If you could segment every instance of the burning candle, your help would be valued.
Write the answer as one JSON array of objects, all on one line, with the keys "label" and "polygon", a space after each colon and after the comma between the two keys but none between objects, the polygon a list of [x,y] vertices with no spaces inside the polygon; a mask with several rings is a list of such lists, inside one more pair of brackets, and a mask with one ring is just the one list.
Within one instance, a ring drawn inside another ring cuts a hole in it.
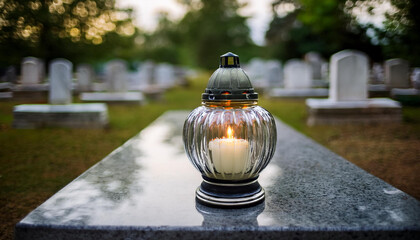
[{"label": "burning candle", "polygon": [[221,174],[222,178],[227,179],[236,178],[238,174],[242,175],[246,172],[248,167],[249,167],[250,161],[249,162],[250,157],[249,144],[247,140],[243,139],[238,139],[234,138],[234,134],[232,128],[228,126],[227,133],[227,137],[219,138],[214,139],[209,142],[210,158],[216,172]]}]

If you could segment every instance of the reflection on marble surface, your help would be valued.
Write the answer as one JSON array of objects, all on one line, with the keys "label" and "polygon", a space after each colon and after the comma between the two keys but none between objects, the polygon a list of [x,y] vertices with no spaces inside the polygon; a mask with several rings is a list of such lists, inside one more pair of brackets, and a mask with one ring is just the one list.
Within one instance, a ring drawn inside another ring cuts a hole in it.
[{"label": "reflection on marble surface", "polygon": [[195,201],[195,191],[202,181],[201,177],[189,161],[184,152],[181,136],[183,123],[188,112],[171,111],[163,115],[139,134],[134,137],[60,191],[20,222],[21,226],[63,226],[83,229],[94,226],[128,226],[137,228],[152,227],[193,227],[199,229],[204,229],[224,227],[262,229],[268,227],[283,230],[289,227],[308,229],[397,229],[420,229],[420,203],[415,199],[367,173],[347,161],[293,130],[281,122],[277,121],[278,134],[277,149],[272,161],[261,174],[259,182],[266,189],[266,199],[264,203],[253,208],[237,209],[214,209],[198,205]]}]

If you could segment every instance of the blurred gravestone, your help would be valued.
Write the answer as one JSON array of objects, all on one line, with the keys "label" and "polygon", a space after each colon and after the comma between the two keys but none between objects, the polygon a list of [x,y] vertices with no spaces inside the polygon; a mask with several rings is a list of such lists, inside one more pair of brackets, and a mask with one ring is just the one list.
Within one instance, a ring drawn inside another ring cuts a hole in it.
[{"label": "blurred gravestone", "polygon": [[284,84],[285,88],[288,89],[311,88],[312,84],[312,70],[310,65],[300,60],[294,59],[287,61],[284,67],[284,77],[285,75]]},{"label": "blurred gravestone", "polygon": [[125,61],[121,60],[113,60],[109,62],[108,62],[106,66],[106,74],[105,72],[106,77],[106,81],[108,85],[108,90],[111,92],[125,92],[128,90],[127,85],[127,65]]},{"label": "blurred gravestone", "polygon": [[49,100],[50,104],[70,104],[72,101],[72,64],[70,61],[63,59],[56,59],[51,62],[49,69],[49,77],[50,85]]},{"label": "blurred gravestone", "polygon": [[318,97],[324,97],[328,96],[328,90],[325,88],[312,88],[313,85],[312,72],[311,66],[307,63],[298,59],[291,59],[285,63],[284,68],[284,88],[274,88],[269,91],[268,94],[270,97],[289,98],[295,98]]},{"label": "blurred gravestone", "polygon": [[157,85],[161,88],[166,89],[173,87],[176,83],[174,68],[171,64],[161,63],[156,66],[155,71],[155,81]]},{"label": "blurred gravestone", "polygon": [[13,88],[13,99],[17,101],[26,101],[30,102],[34,101],[39,102],[47,102],[48,96],[48,91],[49,89],[48,84],[41,83],[45,75],[44,63],[40,59],[33,57],[27,57],[22,60],[21,65],[21,71],[20,84],[16,84]]},{"label": "blurred gravestone", "polygon": [[33,128],[54,127],[77,128],[104,128],[108,123],[108,115],[107,106],[101,103],[83,104],[71,104],[72,98],[71,92],[72,90],[72,63],[65,59],[55,59],[51,61],[49,68],[49,79],[50,83],[49,100],[50,104],[25,104],[15,106],[13,112],[14,118],[12,124],[14,128]]},{"label": "blurred gravestone", "polygon": [[143,88],[147,88],[152,85],[154,85],[154,79],[155,65],[154,63],[150,61],[146,61],[140,65],[139,74],[140,81]]},{"label": "blurred gravestone", "polygon": [[274,87],[282,87],[283,85],[283,76],[282,67],[280,62],[276,60],[271,60],[266,62],[266,66],[268,86],[269,88]]},{"label": "blurred gravestone", "polygon": [[21,67],[21,84],[27,85],[32,84],[38,84],[41,82],[40,75],[41,70],[39,69],[43,66],[38,58],[31,57],[27,57],[23,59]]},{"label": "blurred gravestone", "polygon": [[119,104],[140,104],[144,102],[144,97],[142,93],[138,91],[129,92],[128,79],[129,75],[127,71],[127,65],[125,61],[116,59],[118,60],[113,60],[107,63],[105,69],[105,80],[107,87],[108,92],[88,92],[82,93],[80,97],[82,101],[89,102],[103,102]]},{"label": "blurred gravestone", "polygon": [[392,122],[400,122],[402,118],[401,113],[401,107],[399,103],[390,99],[384,98],[377,98],[367,99],[368,67],[368,58],[364,53],[352,50],[344,50],[331,56],[330,65],[330,97],[327,99],[307,99],[306,103],[309,114],[307,125],[329,124],[352,123]]},{"label": "blurred gravestone", "polygon": [[386,61],[385,64],[385,84],[386,84],[388,88],[392,89],[393,88],[409,88],[410,86],[409,73],[409,64],[406,60],[397,58],[395,59],[391,59]]},{"label": "blurred gravestone", "polygon": [[245,70],[249,77],[251,81],[254,88],[265,88],[268,86],[267,81],[268,83],[267,79],[266,64],[264,60],[258,58],[254,58],[245,66]]},{"label": "blurred gravestone", "polygon": [[82,92],[87,92],[92,90],[92,84],[94,76],[94,72],[91,66],[87,64],[82,64],[77,66],[77,77],[78,87],[77,89]]},{"label": "blurred gravestone", "polygon": [[411,81],[413,88],[393,88],[391,91],[391,95],[392,97],[400,102],[405,105],[414,105],[419,106],[420,104],[420,68],[414,68],[412,73],[411,76]]},{"label": "blurred gravestone", "polygon": [[322,79],[322,75],[321,68],[322,70],[322,65],[324,61],[321,56],[318,52],[309,52],[305,54],[304,59],[311,67],[312,73],[312,79]]},{"label": "blurred gravestone", "polygon": [[330,69],[330,99],[334,101],[343,101],[366,100],[367,98],[368,65],[368,59],[366,55],[360,52],[352,51],[342,51],[331,56]]}]

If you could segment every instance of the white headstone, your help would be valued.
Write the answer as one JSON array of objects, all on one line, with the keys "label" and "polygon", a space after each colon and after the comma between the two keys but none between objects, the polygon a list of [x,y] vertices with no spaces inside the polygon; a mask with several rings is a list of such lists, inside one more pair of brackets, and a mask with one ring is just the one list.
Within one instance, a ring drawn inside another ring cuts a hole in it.
[{"label": "white headstone", "polygon": [[297,59],[292,59],[288,61],[287,61],[284,67],[284,86],[287,90],[288,89],[311,88],[312,84],[312,73],[311,66],[307,63]]},{"label": "white headstone", "polygon": [[49,72],[49,79],[50,83],[49,100],[50,104],[70,104],[72,101],[72,93],[71,95],[72,87],[72,63],[65,59],[55,59],[50,63]]},{"label": "white headstone", "polygon": [[109,62],[108,62],[106,66],[105,74],[106,82],[108,86],[108,90],[112,92],[125,92],[128,90],[127,81],[127,66],[125,61],[121,60],[113,60]]},{"label": "white headstone", "polygon": [[172,65],[164,63],[160,64],[158,64],[155,69],[155,78],[156,84],[165,87],[163,88],[168,88],[172,87],[176,84],[176,80],[175,75],[174,68]]},{"label": "white headstone", "polygon": [[249,77],[251,81],[253,86],[257,88],[263,88],[268,86],[266,67],[266,64],[264,60],[258,58],[254,58],[245,66],[245,70]]},{"label": "white headstone", "polygon": [[420,89],[420,68],[414,68],[414,69],[411,76],[412,83],[414,88],[416,89]]},{"label": "white headstone", "polygon": [[276,60],[271,60],[266,62],[266,66],[268,86],[271,87],[282,87],[283,85],[283,76],[282,67],[280,62]]},{"label": "white headstone", "polygon": [[87,64],[82,64],[77,66],[77,76],[78,90],[81,91],[91,91],[92,89],[92,81],[94,77],[94,72],[91,66]]},{"label": "white headstone", "polygon": [[141,86],[146,87],[150,85],[154,84],[154,71],[155,65],[154,63],[150,61],[146,61],[146,62],[141,63],[139,71],[139,75],[140,81]]},{"label": "white headstone", "polygon": [[391,59],[386,61],[385,64],[385,84],[390,88],[409,88],[410,86],[409,73],[409,64],[406,60],[397,58],[395,59]]},{"label": "white headstone", "polygon": [[40,69],[42,66],[39,59],[34,57],[27,57],[22,60],[21,69],[21,84],[27,85],[34,84],[39,84],[41,81],[40,75],[42,70]]},{"label": "white headstone", "polygon": [[368,73],[369,75],[368,66],[368,57],[362,52],[351,50],[343,50],[331,56],[330,65],[330,99],[334,101],[353,101],[366,100],[368,96]]},{"label": "white headstone", "polygon": [[322,64],[325,62],[322,57],[318,52],[309,52],[305,54],[304,58],[305,62],[309,63],[311,67],[312,71],[312,79],[322,79]]}]

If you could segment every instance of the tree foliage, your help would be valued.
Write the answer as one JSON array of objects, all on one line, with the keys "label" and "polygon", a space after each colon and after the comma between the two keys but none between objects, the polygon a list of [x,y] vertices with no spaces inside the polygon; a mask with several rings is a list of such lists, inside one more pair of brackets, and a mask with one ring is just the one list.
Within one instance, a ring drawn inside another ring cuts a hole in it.
[{"label": "tree foliage", "polygon": [[268,48],[272,49],[273,56],[284,60],[295,57],[300,57],[307,52],[312,51],[317,51],[325,56],[329,56],[338,51],[345,49],[357,49],[367,53],[376,61],[382,58],[380,47],[373,44],[363,28],[349,12],[348,7],[347,0],[324,0],[320,1],[300,0],[278,0],[273,3],[274,17],[266,34],[266,38],[268,43]]},{"label": "tree foliage", "polygon": [[243,6],[236,1],[228,0],[203,0],[199,1],[189,0],[180,0],[187,8],[188,12],[180,22],[178,26],[179,33],[182,38],[182,58],[184,62],[188,62],[193,65],[210,69],[214,69],[218,63],[216,59],[221,55],[229,51],[235,52],[241,56],[241,59],[245,60],[249,58],[255,46],[250,37],[250,30],[246,23],[247,18],[238,14],[238,10]]},{"label": "tree foliage", "polygon": [[47,0],[43,1],[37,0],[0,0],[0,57],[2,65],[19,63],[21,58],[29,55],[42,58],[47,61],[57,57],[64,57],[76,62],[93,60],[110,55],[124,54],[124,48],[132,46],[135,28],[132,22],[131,9],[116,9],[114,0]]}]

